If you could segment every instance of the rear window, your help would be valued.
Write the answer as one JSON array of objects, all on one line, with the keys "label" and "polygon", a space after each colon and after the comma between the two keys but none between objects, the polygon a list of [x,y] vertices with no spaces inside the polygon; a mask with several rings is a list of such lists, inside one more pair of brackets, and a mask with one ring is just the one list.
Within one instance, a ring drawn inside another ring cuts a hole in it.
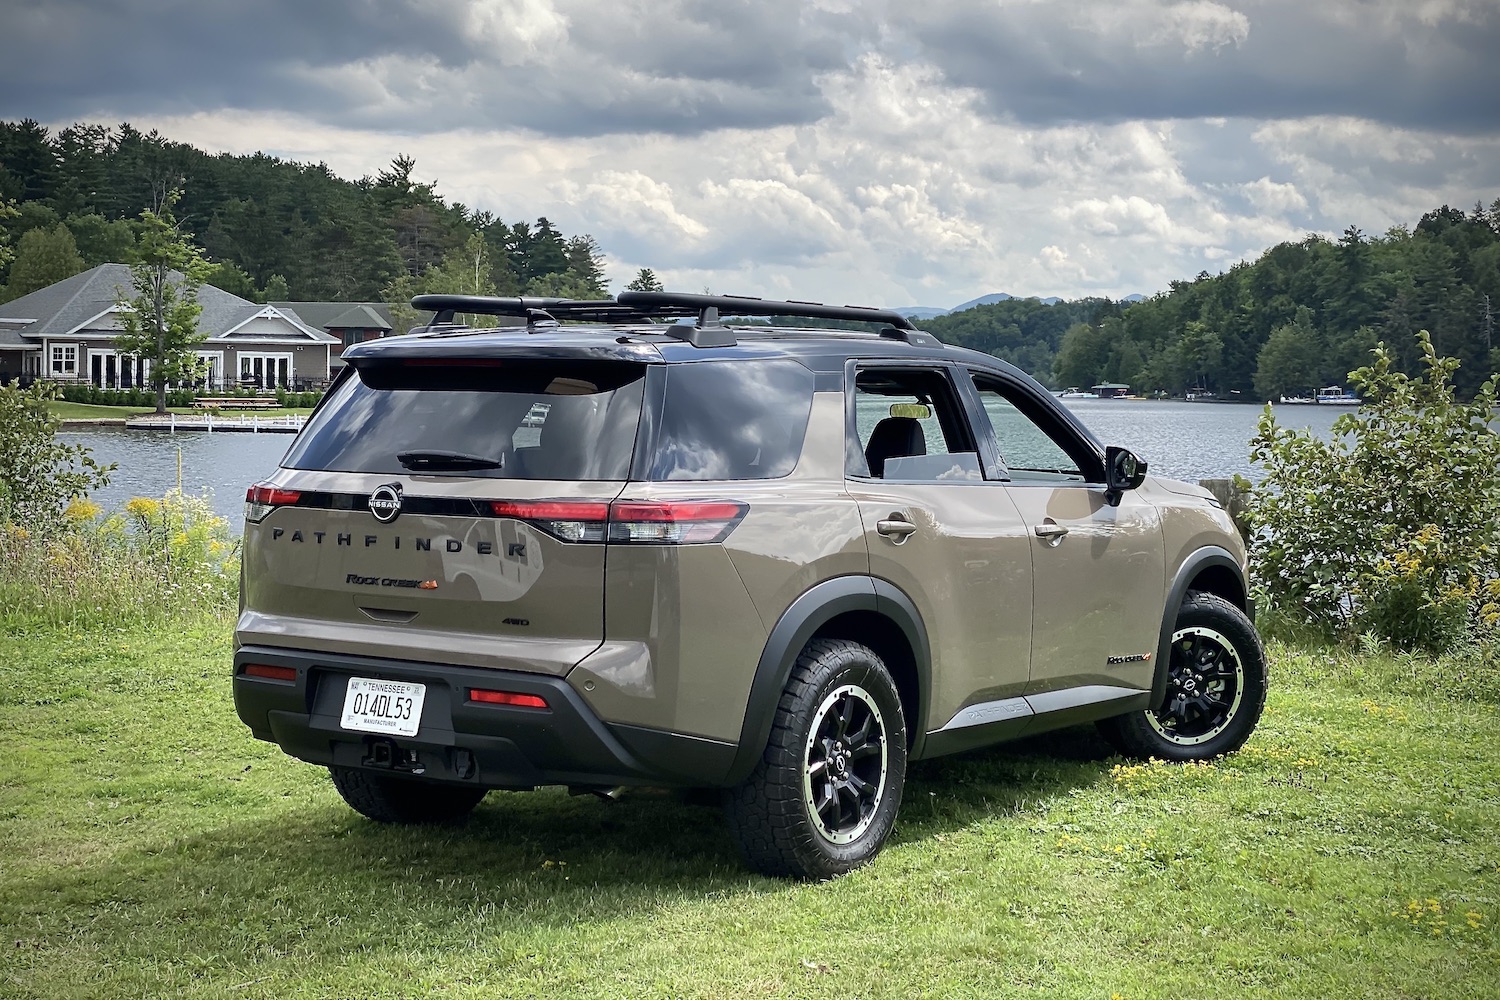
[{"label": "rear window", "polygon": [[796,465],[807,428],[815,380],[810,370],[793,361],[741,361],[675,364],[667,367],[666,390],[649,478],[654,481],[689,480],[749,480],[778,478],[789,474]]},{"label": "rear window", "polygon": [[282,464],[287,468],[400,475],[413,472],[530,480],[624,481],[628,477],[642,405],[645,367],[635,363],[488,359],[444,361],[439,363],[411,362],[363,367],[333,393],[293,445]]}]

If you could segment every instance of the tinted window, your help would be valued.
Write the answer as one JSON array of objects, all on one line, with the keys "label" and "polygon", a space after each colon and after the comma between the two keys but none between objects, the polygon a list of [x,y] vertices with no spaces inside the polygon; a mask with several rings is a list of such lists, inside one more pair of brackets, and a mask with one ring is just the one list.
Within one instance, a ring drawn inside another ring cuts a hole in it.
[{"label": "tinted window", "polygon": [[411,471],[396,457],[404,453],[439,452],[462,454],[499,463],[499,467],[454,469],[449,474],[508,479],[554,479],[620,481],[627,479],[643,400],[644,367],[636,364],[541,361],[483,361],[383,366],[363,369],[336,390],[290,449],[283,465],[299,469],[400,474]]},{"label": "tinted window", "polygon": [[670,365],[667,370],[665,398],[649,480],[745,480],[778,478],[789,474],[797,464],[806,430],[814,388],[814,377],[808,369],[793,361],[737,361]]}]

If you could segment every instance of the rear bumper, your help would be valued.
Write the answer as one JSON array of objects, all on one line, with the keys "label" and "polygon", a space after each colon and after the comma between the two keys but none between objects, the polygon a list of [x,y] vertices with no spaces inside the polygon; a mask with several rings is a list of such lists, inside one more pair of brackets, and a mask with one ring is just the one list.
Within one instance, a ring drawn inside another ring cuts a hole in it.
[{"label": "rear bumper", "polygon": [[[711,786],[722,784],[735,754],[735,745],[675,733],[604,723],[564,679],[544,675],[243,645],[234,655],[233,693],[237,714],[257,738],[278,744],[289,755],[323,766],[366,767],[440,781],[503,789],[525,789],[554,784],[588,787],[627,785]],[[421,683],[427,688],[418,733],[412,737],[391,737],[345,730],[340,724],[348,677],[356,676]],[[467,698],[470,687],[541,696],[549,707],[542,709],[474,703]],[[295,681],[247,677],[242,671],[249,662],[296,669]]]}]

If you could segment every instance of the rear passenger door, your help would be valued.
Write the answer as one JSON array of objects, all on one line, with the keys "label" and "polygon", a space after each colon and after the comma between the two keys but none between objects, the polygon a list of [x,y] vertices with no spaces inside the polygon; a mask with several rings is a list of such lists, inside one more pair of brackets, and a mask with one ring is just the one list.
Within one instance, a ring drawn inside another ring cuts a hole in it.
[{"label": "rear passenger door", "polygon": [[[968,387],[974,394],[976,424],[982,424],[980,442],[1022,520],[1031,554],[1034,609],[1031,640],[1031,680],[1025,692],[1030,696],[1086,685],[1102,688],[1089,693],[1091,700],[1108,700],[1108,688],[1150,689],[1165,587],[1160,512],[1135,491],[1124,491],[1117,506],[1106,502],[1101,458],[1092,446],[1031,389],[994,373],[972,370]],[[1039,712],[1059,705],[1031,700]]]},{"label": "rear passenger door", "polygon": [[848,372],[846,486],[860,507],[872,575],[896,586],[912,600],[926,625],[932,654],[931,693],[926,729],[940,729],[969,705],[1020,696],[1028,679],[1032,613],[1031,544],[1029,529],[1002,484],[984,479],[975,436],[955,378],[968,375],[947,365],[852,363]]}]

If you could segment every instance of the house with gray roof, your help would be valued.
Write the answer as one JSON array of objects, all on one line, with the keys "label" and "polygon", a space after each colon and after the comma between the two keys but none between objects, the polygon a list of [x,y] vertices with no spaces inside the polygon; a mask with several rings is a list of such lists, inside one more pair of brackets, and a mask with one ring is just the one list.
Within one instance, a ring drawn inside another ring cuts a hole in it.
[{"label": "house with gray roof", "polygon": [[[129,267],[122,264],[104,264],[0,305],[0,382],[20,376],[66,382],[87,382],[102,388],[133,388],[149,385],[149,361],[120,353],[113,342],[121,331],[119,298],[133,294]],[[195,350],[208,366],[208,385],[217,388],[229,385],[302,388],[328,381],[332,354],[342,349],[340,339],[307,323],[295,311],[251,302],[206,283],[198,291],[200,329],[208,336]],[[174,282],[183,278],[174,272]]]},{"label": "house with gray roof", "polygon": [[[325,331],[344,347],[390,335],[396,329],[388,305],[381,302],[287,302],[269,303],[280,310],[294,312],[307,326]],[[334,374],[342,367],[339,348],[334,350],[331,363]]]}]

